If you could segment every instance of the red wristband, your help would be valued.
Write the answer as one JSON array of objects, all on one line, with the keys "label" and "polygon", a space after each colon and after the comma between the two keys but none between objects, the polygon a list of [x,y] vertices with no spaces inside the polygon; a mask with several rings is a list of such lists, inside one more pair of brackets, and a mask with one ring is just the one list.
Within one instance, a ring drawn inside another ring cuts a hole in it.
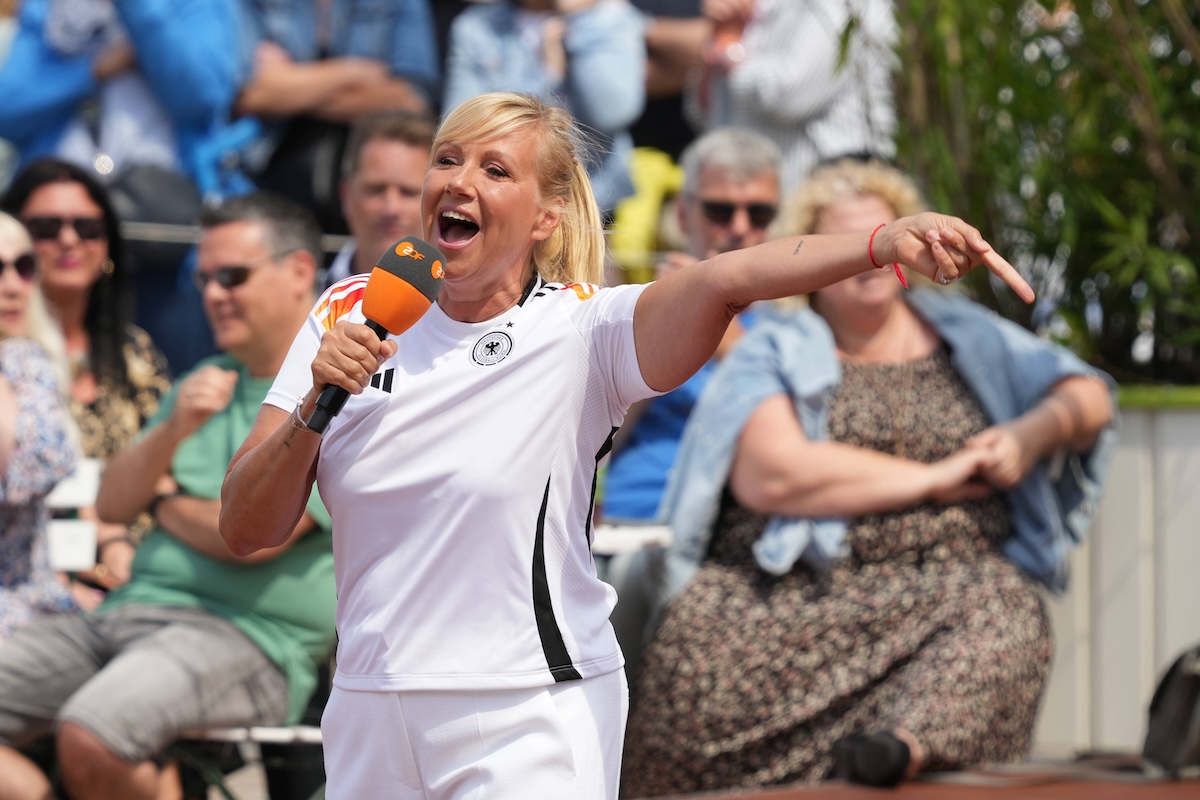
[{"label": "red wristband", "polygon": [[[877,232],[885,227],[886,223],[881,223],[874,228],[870,235],[868,243],[868,254],[871,264],[877,269],[882,270],[887,268],[886,265],[882,265],[878,263],[873,253],[873,241]],[[899,263],[894,263],[891,265],[894,270],[897,277],[904,288],[909,288],[909,285],[902,271]]]}]

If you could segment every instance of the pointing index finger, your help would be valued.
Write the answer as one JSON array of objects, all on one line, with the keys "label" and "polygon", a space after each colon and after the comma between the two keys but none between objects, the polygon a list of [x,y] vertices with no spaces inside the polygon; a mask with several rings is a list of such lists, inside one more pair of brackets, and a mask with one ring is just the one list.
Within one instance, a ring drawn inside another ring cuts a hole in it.
[{"label": "pointing index finger", "polygon": [[1033,302],[1035,295],[1031,287],[1011,264],[990,247],[982,253],[983,262],[991,272],[1005,282],[1021,299],[1027,303]]}]

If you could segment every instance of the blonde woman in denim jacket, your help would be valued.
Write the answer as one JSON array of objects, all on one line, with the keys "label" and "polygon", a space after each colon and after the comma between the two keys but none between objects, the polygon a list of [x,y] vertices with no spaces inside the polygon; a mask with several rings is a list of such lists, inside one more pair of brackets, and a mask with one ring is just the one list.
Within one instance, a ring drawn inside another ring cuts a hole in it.
[{"label": "blonde woman in denim jacket", "polygon": [[[839,778],[887,786],[919,772],[1020,759],[1027,754],[1052,646],[1038,583],[1060,590],[1065,584],[1065,557],[1092,519],[1111,455],[1115,413],[1111,380],[1067,352],[948,289],[903,289],[890,269],[847,279],[762,319],[721,365],[690,420],[662,510],[676,537],[667,557],[661,621],[639,664],[627,739],[624,786],[633,797]],[[891,167],[847,161],[821,169],[795,197],[785,223],[789,233],[831,233],[870,228],[921,208],[911,182]]]}]

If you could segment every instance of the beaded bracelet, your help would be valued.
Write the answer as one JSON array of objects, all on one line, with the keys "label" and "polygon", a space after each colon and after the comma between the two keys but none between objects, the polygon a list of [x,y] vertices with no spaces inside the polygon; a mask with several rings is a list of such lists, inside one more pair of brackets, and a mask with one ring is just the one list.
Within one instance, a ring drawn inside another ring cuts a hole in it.
[{"label": "beaded bracelet", "polygon": [[[885,227],[886,223],[881,223],[874,228],[870,235],[868,243],[868,255],[871,263],[876,269],[883,270],[888,267],[878,263],[873,253],[873,241],[877,232]],[[898,262],[891,265],[894,270],[897,277],[904,288],[908,289],[909,285],[899,263]]]}]

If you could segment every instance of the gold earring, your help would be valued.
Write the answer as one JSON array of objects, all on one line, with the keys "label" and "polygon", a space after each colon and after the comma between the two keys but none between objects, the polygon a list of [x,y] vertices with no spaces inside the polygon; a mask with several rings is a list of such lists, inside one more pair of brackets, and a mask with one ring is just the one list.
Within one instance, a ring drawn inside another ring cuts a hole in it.
[{"label": "gold earring", "polygon": [[102,275],[107,279],[113,275],[115,271],[115,263],[110,257],[102,263],[101,268]]}]

